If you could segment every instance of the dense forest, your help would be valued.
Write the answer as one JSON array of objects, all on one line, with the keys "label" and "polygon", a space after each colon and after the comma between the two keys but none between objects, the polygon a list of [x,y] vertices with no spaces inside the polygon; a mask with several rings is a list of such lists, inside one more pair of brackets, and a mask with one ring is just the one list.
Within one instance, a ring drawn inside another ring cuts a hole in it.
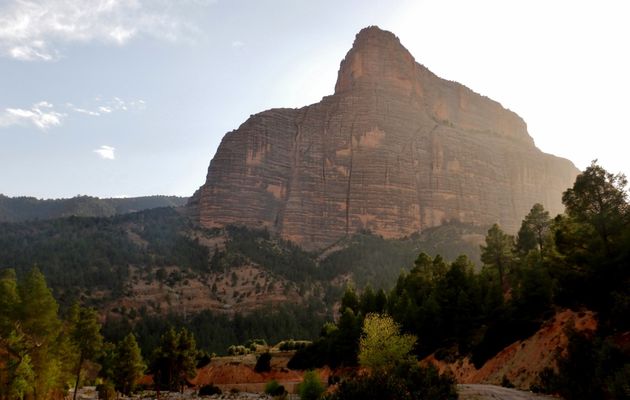
[{"label": "dense forest", "polygon": [[[112,217],[72,217],[16,223],[0,223],[0,269],[12,267],[21,277],[35,265],[41,270],[63,307],[68,306],[79,297],[93,301],[94,306],[121,296],[129,279],[130,268],[134,267],[144,272],[148,279],[155,279],[158,270],[167,266],[174,266],[191,278],[224,271],[241,265],[252,264],[260,266],[275,275],[306,288],[319,284],[329,304],[335,301],[340,288],[331,287],[330,283],[335,277],[349,274],[359,289],[369,284],[376,288],[391,288],[402,268],[412,268],[415,257],[421,250],[431,255],[442,254],[455,258],[457,254],[467,254],[478,259],[479,253],[478,244],[463,240],[462,236],[475,234],[482,238],[485,229],[456,222],[451,222],[407,238],[386,240],[369,232],[360,232],[338,244],[335,249],[322,254],[308,253],[288,241],[275,237],[266,231],[229,226],[224,229],[205,229],[198,226],[183,213],[173,208],[158,208]],[[219,248],[204,242],[219,237],[226,244]],[[108,294],[99,300],[90,294],[98,291],[104,291]]]},{"label": "dense forest", "polygon": [[[439,256],[419,255],[412,270],[401,274],[393,290],[387,294],[366,289],[360,295],[348,288],[342,298],[340,319],[334,324],[327,324],[312,345],[298,351],[289,364],[292,368],[304,369],[324,366],[356,366],[359,362],[359,345],[364,319],[373,313],[388,313],[399,324],[404,332],[418,338],[412,351],[420,358],[434,352],[439,359],[456,359],[469,355],[477,368],[506,346],[531,335],[559,308],[586,309],[598,312],[598,329],[592,336],[569,331],[569,352],[558,359],[558,368],[545,370],[533,390],[560,394],[566,399],[630,398],[630,349],[625,338],[630,328],[630,209],[625,177],[611,174],[593,163],[563,195],[566,213],[553,218],[537,203],[526,216],[516,237],[509,236],[496,225],[489,229],[482,250],[483,269],[476,273],[468,257],[463,256],[448,264]],[[370,381],[362,383],[368,397],[368,388],[379,386]]]},{"label": "dense forest", "polygon": [[[134,391],[139,380],[149,368],[153,373],[161,375],[158,381],[167,389],[178,390],[186,379],[194,376],[196,365],[209,361],[209,356],[197,349],[194,335],[184,327],[178,330],[170,327],[163,333],[154,347],[144,357],[137,343],[135,333],[129,333],[114,342],[104,340],[97,310],[80,306],[76,303],[64,312],[59,313],[59,308],[40,271],[35,268],[19,280],[12,269],[4,269],[0,275],[0,352],[2,359],[0,366],[0,399],[20,399],[24,398],[43,399],[64,397],[70,387],[76,388],[83,382],[101,382],[98,388],[101,398],[114,398],[116,391],[127,395]],[[146,364],[147,358],[152,364]]]},{"label": "dense forest", "polygon": [[110,216],[161,207],[177,207],[186,205],[188,198],[175,196],[150,196],[127,198],[100,198],[88,196],[80,196],[64,199],[39,199],[32,197],[10,197],[0,194],[0,221],[9,222],[17,222],[33,220],[52,219],[71,216],[100,217]]}]

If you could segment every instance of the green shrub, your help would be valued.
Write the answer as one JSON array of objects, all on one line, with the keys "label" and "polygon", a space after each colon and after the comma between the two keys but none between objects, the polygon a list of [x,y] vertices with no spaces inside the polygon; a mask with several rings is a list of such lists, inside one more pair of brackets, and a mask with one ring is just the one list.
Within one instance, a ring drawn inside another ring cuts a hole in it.
[{"label": "green shrub", "polygon": [[105,382],[104,383],[97,385],[96,389],[99,397],[99,399],[109,400],[113,400],[116,399],[116,391],[112,382]]},{"label": "green shrub", "polygon": [[273,397],[282,396],[286,393],[284,386],[279,384],[276,380],[272,380],[266,384],[264,390],[265,394],[269,395]]},{"label": "green shrub", "polygon": [[334,393],[327,398],[327,400],[364,400],[377,399],[400,400],[421,399],[454,400],[458,399],[454,378],[445,374],[440,375],[434,367],[424,368],[419,367],[415,362],[401,363],[390,373],[374,373],[357,376],[343,381]]},{"label": "green shrub", "polygon": [[259,373],[263,372],[267,372],[271,370],[271,358],[272,358],[269,352],[265,352],[258,357],[254,370]]},{"label": "green shrub", "polygon": [[299,350],[305,348],[312,343],[311,341],[303,340],[297,340],[289,339],[291,340],[286,340],[281,342],[278,347],[280,351],[286,351]]},{"label": "green shrub", "polygon": [[228,347],[228,355],[242,355],[249,354],[250,350],[244,346],[242,345],[233,345]]},{"label": "green shrub", "polygon": [[504,375],[501,382],[501,386],[504,387],[508,388],[512,388],[516,387],[514,385],[509,379],[506,375]]},{"label": "green shrub", "polygon": [[325,390],[324,386],[323,386],[317,373],[311,370],[304,373],[303,381],[298,385],[298,391],[301,400],[316,400],[321,397]]},{"label": "green shrub", "polygon": [[266,343],[265,339],[259,338],[254,338],[256,339],[251,339],[247,341],[246,346],[248,347],[252,345],[253,345],[267,346],[267,341]]},{"label": "green shrub", "polygon": [[199,390],[198,395],[201,396],[211,396],[217,394],[219,395],[223,393],[222,392],[220,388],[212,384],[202,386]]}]

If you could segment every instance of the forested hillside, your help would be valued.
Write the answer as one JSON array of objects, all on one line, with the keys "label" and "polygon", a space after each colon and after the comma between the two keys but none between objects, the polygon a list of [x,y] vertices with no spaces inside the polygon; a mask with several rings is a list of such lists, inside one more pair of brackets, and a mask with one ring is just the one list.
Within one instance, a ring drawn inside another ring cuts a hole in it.
[{"label": "forested hillside", "polygon": [[319,254],[306,252],[289,242],[271,235],[266,231],[235,227],[220,229],[207,229],[196,226],[186,215],[170,208],[161,208],[111,217],[74,217],[18,223],[0,223],[0,268],[13,267],[20,276],[35,265],[42,270],[57,297],[64,303],[73,301],[75,296],[83,295],[87,300],[115,300],[133,283],[129,279],[132,270],[146,280],[159,280],[172,285],[183,280],[184,275],[190,279],[227,271],[243,265],[255,265],[276,276],[294,284],[300,284],[304,290],[316,283],[327,286],[336,278],[342,278],[338,286],[348,280],[355,282],[359,288],[368,284],[376,288],[390,288],[401,269],[411,267],[415,258],[420,251],[435,255],[439,253],[452,255],[463,253],[479,257],[478,245],[484,229],[454,222],[408,238],[386,240],[367,232],[358,233]]},{"label": "forested hillside", "polygon": [[78,196],[66,199],[39,199],[32,197],[8,197],[0,194],[0,221],[11,222],[51,219],[73,216],[101,217],[110,216],[161,207],[177,207],[185,205],[189,198],[174,196],[150,196],[127,198],[107,198],[103,199],[89,196]]},{"label": "forested hillside", "polygon": [[[150,349],[169,323],[189,326],[193,332],[206,332],[200,343],[207,351],[225,352],[228,345],[259,337],[271,340],[286,338],[315,338],[324,319],[330,319],[344,287],[349,284],[361,289],[367,286],[377,289],[390,289],[402,269],[410,269],[419,252],[453,255],[463,253],[477,257],[485,228],[451,222],[407,238],[386,240],[369,232],[360,232],[319,253],[310,253],[266,231],[229,226],[224,229],[205,229],[194,224],[187,215],[172,208],[159,208],[109,217],[74,217],[13,223],[0,223],[0,269],[14,268],[18,277],[24,277],[36,266],[43,274],[63,311],[76,301],[97,308],[105,318],[107,337],[117,338],[132,329],[139,333],[139,344],[144,349]],[[261,307],[265,312],[252,314],[251,311]]]}]

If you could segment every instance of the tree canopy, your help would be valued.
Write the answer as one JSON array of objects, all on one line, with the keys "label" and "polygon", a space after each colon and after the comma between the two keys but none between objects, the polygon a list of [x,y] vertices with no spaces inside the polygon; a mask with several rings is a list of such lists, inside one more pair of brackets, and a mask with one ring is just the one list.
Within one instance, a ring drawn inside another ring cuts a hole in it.
[{"label": "tree canopy", "polygon": [[407,359],[412,350],[416,340],[414,336],[407,334],[401,334],[399,324],[396,323],[391,316],[379,314],[368,314],[363,323],[362,335],[360,339],[358,359],[361,366],[369,368],[376,371],[381,370],[391,370],[399,363]]},{"label": "tree canopy", "polygon": [[625,175],[610,173],[593,161],[589,167],[577,177],[574,185],[563,194],[562,200],[566,208],[567,215],[578,222],[590,225],[602,241],[607,256],[611,255],[615,239],[628,225],[630,216],[628,203],[627,182]]},{"label": "tree canopy", "polygon": [[486,242],[485,246],[481,245],[481,259],[484,264],[496,268],[499,274],[501,284],[505,284],[504,278],[514,258],[513,250],[514,240],[512,236],[502,231],[498,224],[494,224],[488,231],[485,241]]},{"label": "tree canopy", "polygon": [[96,310],[92,308],[85,308],[75,304],[71,311],[71,324],[72,322],[71,335],[77,352],[79,356],[77,362],[75,388],[73,398],[76,399],[77,391],[79,384],[81,371],[84,361],[89,360],[95,360],[100,353],[103,342],[103,338],[100,332],[101,327]]},{"label": "tree canopy", "polygon": [[183,327],[178,332],[172,327],[162,336],[159,347],[155,350],[154,361],[152,368],[158,383],[172,390],[183,390],[186,380],[194,377],[196,372],[196,358],[198,353],[195,339],[192,333]]},{"label": "tree canopy", "polygon": [[134,334],[130,333],[122,340],[117,344],[114,359],[114,380],[117,390],[124,394],[128,395],[135,390],[137,381],[142,377],[146,367]]}]

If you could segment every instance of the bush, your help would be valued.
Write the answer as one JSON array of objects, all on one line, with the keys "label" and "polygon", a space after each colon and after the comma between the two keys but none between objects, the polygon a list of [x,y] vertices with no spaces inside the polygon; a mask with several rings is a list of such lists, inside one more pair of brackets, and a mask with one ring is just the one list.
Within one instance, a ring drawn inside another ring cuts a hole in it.
[{"label": "bush", "polygon": [[217,394],[219,395],[223,393],[222,392],[220,388],[212,384],[202,386],[199,390],[198,395],[201,396],[211,396]]},{"label": "bush", "polygon": [[197,362],[196,368],[201,368],[209,364],[211,364],[210,363],[212,359],[212,355],[208,353],[208,352],[204,350],[200,350],[198,353],[196,360]]},{"label": "bush", "polygon": [[301,400],[315,400],[319,399],[325,390],[323,385],[320,380],[319,376],[316,372],[311,370],[304,373],[303,381],[298,385],[298,391]]},{"label": "bush", "polygon": [[276,380],[272,380],[265,385],[265,389],[264,390],[265,394],[269,395],[273,397],[283,396],[286,392],[284,386],[279,384]]},{"label": "bush", "polygon": [[327,400],[372,400],[389,399],[393,400],[408,399],[407,394],[402,385],[384,374],[368,375],[361,375],[350,379],[344,380]]},{"label": "bush", "polygon": [[295,341],[297,340],[289,339],[291,340],[286,340],[281,342],[278,347],[280,351],[286,351],[299,350],[305,348],[312,343],[310,342],[312,341],[300,340]]},{"label": "bush", "polygon": [[269,352],[265,352],[259,356],[256,364],[254,370],[259,373],[263,372],[267,372],[271,370],[271,366],[270,362],[272,357],[271,356]]},{"label": "bush", "polygon": [[267,346],[267,342],[263,339],[259,338],[254,338],[256,339],[251,339],[247,341],[245,345],[246,347],[259,346]]},{"label": "bush", "polygon": [[249,349],[242,345],[233,345],[228,347],[228,355],[234,356],[235,355],[245,355],[250,353]]},{"label": "bush", "polygon": [[514,385],[509,379],[506,375],[504,375],[501,382],[501,386],[507,388],[512,388],[516,387]]},{"label": "bush", "polygon": [[390,373],[372,373],[359,376],[343,381],[338,388],[327,400],[369,400],[373,399],[404,400],[426,399],[447,400],[454,400],[458,398],[454,378],[445,374],[440,375],[434,367],[422,368],[414,362],[400,364]]},{"label": "bush", "polygon": [[99,399],[109,400],[113,400],[116,399],[116,391],[113,384],[109,382],[106,382],[101,384],[97,385],[96,389],[99,397]]}]

